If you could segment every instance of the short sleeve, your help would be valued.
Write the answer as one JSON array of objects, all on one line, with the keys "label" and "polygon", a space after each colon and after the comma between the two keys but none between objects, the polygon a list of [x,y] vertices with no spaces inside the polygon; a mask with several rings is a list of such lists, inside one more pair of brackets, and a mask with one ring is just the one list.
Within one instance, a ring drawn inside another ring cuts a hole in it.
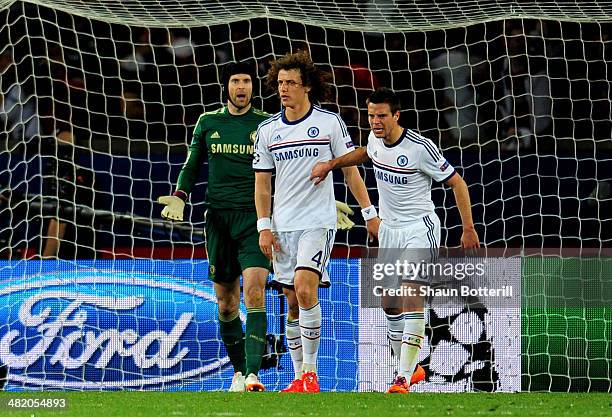
[{"label": "short sleeve", "polygon": [[373,134],[371,131],[368,137],[368,140],[366,148],[366,151],[369,158],[372,159],[375,152],[375,142],[376,138]]},{"label": "short sleeve", "polygon": [[355,148],[346,126],[343,120],[337,115],[333,115],[336,116],[332,119],[334,122],[333,127],[331,130],[331,146],[332,154],[335,159],[355,150]]},{"label": "short sleeve", "polygon": [[260,125],[257,130],[255,143],[254,148],[253,162],[252,166],[255,171],[274,171],[275,167],[272,153],[269,150],[267,145],[269,141],[266,132],[267,129],[264,128]]},{"label": "short sleeve", "polygon": [[454,168],[443,156],[431,140],[423,137],[418,140],[423,146],[420,157],[420,169],[437,182],[444,182],[451,178],[456,172]]}]

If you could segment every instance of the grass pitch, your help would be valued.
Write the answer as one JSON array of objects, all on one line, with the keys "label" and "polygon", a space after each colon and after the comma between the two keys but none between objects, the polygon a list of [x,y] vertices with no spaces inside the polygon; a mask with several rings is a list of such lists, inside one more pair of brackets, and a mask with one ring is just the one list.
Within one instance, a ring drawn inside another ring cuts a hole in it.
[{"label": "grass pitch", "polygon": [[[603,393],[599,394],[554,393],[486,394],[477,393],[461,394],[425,394],[389,395],[378,393],[281,394],[272,392],[235,394],[215,392],[82,392],[55,393],[0,393],[0,415],[15,416],[58,416],[62,417],[77,416],[128,416],[132,417],[171,416],[267,417],[280,416],[372,416],[416,416],[420,417],[457,416],[551,416],[555,417],[588,415],[595,417],[612,416],[612,395]],[[63,410],[27,409],[16,410],[6,406],[10,398],[67,398],[67,408]]]}]

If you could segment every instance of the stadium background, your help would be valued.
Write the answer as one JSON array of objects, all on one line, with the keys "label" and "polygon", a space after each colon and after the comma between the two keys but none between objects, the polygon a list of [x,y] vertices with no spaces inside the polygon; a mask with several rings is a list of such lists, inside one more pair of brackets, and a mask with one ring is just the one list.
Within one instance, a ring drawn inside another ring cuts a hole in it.
[{"label": "stadium background", "polygon": [[[612,178],[610,90],[610,25],[523,19],[482,23],[459,28],[421,32],[379,34],[330,29],[273,19],[262,19],[185,29],[142,28],[98,21],[20,2],[0,12],[0,43],[5,64],[2,83],[3,93],[18,82],[26,99],[23,107],[33,106],[40,123],[40,133],[29,137],[7,124],[0,160],[0,184],[12,190],[12,206],[2,206],[0,233],[4,257],[23,258],[39,251],[46,206],[29,204],[19,198],[44,194],[43,170],[57,159],[50,139],[56,129],[75,128],[78,165],[95,175],[95,196],[79,203],[103,211],[130,214],[110,221],[104,216],[80,216],[73,249],[61,255],[69,259],[81,258],[114,259],[135,254],[149,258],[200,258],[203,253],[202,228],[203,205],[199,203],[206,177],[195,191],[191,215],[195,232],[135,222],[132,216],[159,219],[159,208],[152,201],[170,191],[184,157],[194,123],[201,112],[214,109],[222,102],[218,73],[225,61],[257,57],[260,80],[256,105],[274,113],[279,103],[261,84],[270,58],[306,46],[316,62],[334,74],[334,97],[324,106],[341,113],[357,143],[362,144],[368,131],[363,102],[373,87],[386,84],[400,92],[404,106],[401,123],[433,139],[469,183],[476,225],[483,243],[490,247],[565,247],[602,249],[611,245],[610,195],[595,200],[593,193]],[[536,308],[523,310],[523,389],[548,390],[610,390],[609,308],[571,310],[564,306],[558,315]],[[537,147],[504,151],[498,111],[500,72],[505,51],[505,26],[520,26],[525,33],[544,21],[546,29],[541,36],[525,36],[524,54],[546,71],[551,81],[552,125],[536,138]],[[486,66],[474,82],[480,99],[476,104],[481,127],[475,141],[453,139],[444,121],[440,79],[427,66],[432,53],[465,45],[473,54],[486,58]],[[432,192],[444,227],[442,243],[455,246],[462,229],[449,191],[438,187]],[[367,245],[363,227],[347,233],[338,233],[336,254],[342,259],[359,255]],[[185,58],[168,48],[169,39],[188,39],[192,53]],[[545,271],[562,269],[552,259],[550,268],[540,265],[528,276],[534,280]],[[374,177],[365,169],[367,187],[374,187]],[[347,197],[345,187],[337,184],[337,198]]]}]

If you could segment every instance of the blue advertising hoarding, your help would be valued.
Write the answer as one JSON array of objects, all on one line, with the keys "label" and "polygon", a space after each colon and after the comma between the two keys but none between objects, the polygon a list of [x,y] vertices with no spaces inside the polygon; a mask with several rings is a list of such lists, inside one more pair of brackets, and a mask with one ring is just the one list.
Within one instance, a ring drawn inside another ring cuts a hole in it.
[{"label": "blue advertising hoarding", "polygon": [[[208,261],[112,260],[67,262],[45,261],[0,262],[0,362],[8,368],[7,390],[39,389],[96,389],[207,390],[228,389],[233,372],[218,333],[217,308],[211,283],[207,279]],[[321,346],[319,356],[319,378],[324,391],[352,391],[357,389],[358,371],[358,260],[332,260],[330,267],[331,288],[320,291],[323,318]],[[290,357],[286,354],[281,357],[279,367],[262,371],[261,379],[270,390],[280,389],[291,381],[293,373]],[[279,333],[284,315],[277,294],[269,290],[267,297],[269,333]],[[240,316],[245,320],[245,310]]]}]

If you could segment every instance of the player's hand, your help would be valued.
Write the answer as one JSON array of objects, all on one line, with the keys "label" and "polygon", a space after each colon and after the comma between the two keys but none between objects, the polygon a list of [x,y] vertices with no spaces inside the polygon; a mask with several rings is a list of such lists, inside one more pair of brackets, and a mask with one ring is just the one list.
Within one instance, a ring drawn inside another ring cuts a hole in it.
[{"label": "player's hand", "polygon": [[365,222],[368,233],[370,243],[371,242],[378,239],[379,229],[381,221],[379,217],[375,217]]},{"label": "player's hand", "polygon": [[339,230],[348,230],[352,228],[355,224],[348,216],[354,214],[353,210],[346,204],[340,201],[336,201],[337,215],[337,221],[336,228]]},{"label": "player's hand", "polygon": [[182,199],[176,196],[162,196],[158,198],[158,203],[166,205],[161,212],[161,216],[166,219],[179,221],[183,221],[183,215],[185,203]]},{"label": "player's hand", "polygon": [[329,161],[325,162],[319,162],[314,165],[311,171],[310,180],[313,181],[314,179],[314,185],[317,185],[324,181],[328,174],[332,169],[331,165]]},{"label": "player's hand", "polygon": [[474,228],[464,228],[463,233],[461,239],[461,248],[466,249],[472,249],[479,248],[480,244],[478,236]]},{"label": "player's hand", "polygon": [[262,252],[269,260],[273,260],[273,250],[280,253],[280,245],[274,235],[270,229],[264,229],[259,234],[259,245]]}]

